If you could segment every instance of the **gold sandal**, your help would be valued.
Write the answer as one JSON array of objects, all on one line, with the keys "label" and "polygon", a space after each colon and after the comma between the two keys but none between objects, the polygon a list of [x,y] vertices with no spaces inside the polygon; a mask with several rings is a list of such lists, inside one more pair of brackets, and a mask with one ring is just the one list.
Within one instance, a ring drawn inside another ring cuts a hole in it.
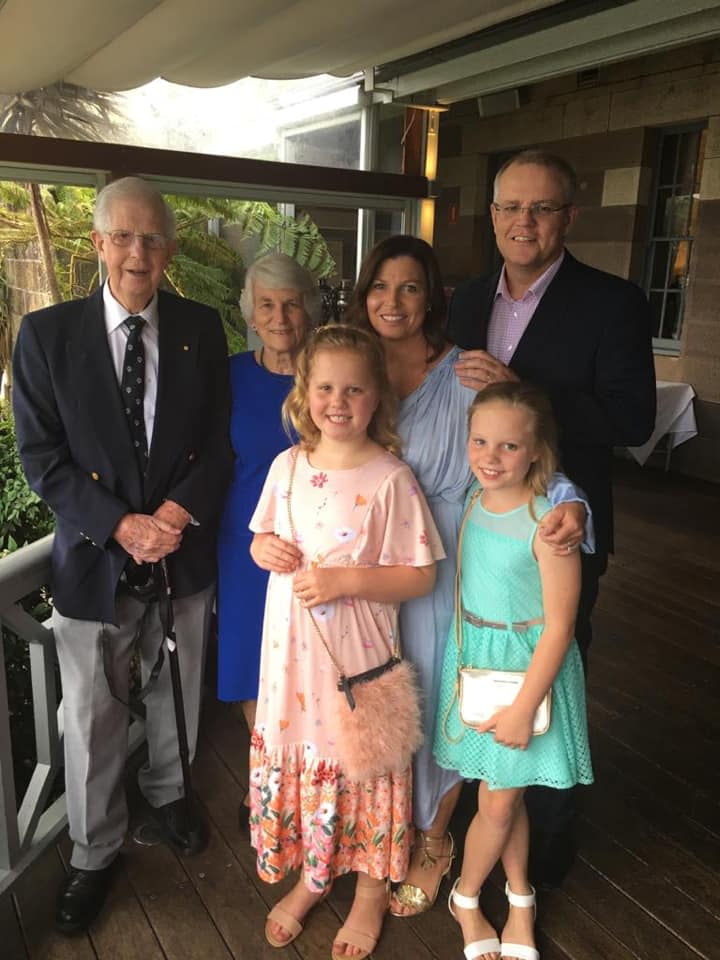
[{"label": "gold sandal", "polygon": [[[449,873],[455,857],[455,848],[454,839],[451,833],[438,837],[427,834],[422,831],[418,831],[418,838],[421,842],[423,855],[420,866],[425,870],[429,869],[437,864],[438,860],[447,858],[448,862],[446,867],[439,876],[431,897],[421,888],[413,884],[401,883],[394,893],[394,899],[403,906],[411,908],[413,912],[409,913],[403,913],[390,909],[391,915],[402,918],[416,916],[431,909],[437,898],[440,886],[443,880]],[[443,843],[446,839],[450,840],[448,853],[432,854],[428,846],[428,840]]]}]

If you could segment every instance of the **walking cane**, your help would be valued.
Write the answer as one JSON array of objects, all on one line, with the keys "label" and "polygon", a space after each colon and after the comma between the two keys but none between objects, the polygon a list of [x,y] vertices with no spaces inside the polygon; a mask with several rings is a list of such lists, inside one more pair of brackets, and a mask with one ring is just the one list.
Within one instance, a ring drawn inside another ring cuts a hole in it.
[{"label": "walking cane", "polygon": [[196,834],[199,840],[200,831],[195,798],[192,787],[189,754],[180,669],[174,625],[173,597],[166,559],[162,559],[159,564],[155,565],[158,576],[159,588],[158,609],[165,640],[170,671],[179,753],[181,765],[185,805],[189,833]]}]

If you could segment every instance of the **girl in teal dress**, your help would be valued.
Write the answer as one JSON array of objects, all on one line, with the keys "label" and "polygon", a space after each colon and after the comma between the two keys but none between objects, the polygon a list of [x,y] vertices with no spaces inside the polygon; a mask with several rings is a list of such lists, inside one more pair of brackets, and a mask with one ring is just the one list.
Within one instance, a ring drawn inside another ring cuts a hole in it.
[{"label": "girl in teal dress", "polygon": [[[469,411],[468,459],[476,480],[469,492],[461,547],[459,605],[460,644],[452,627],[445,655],[434,747],[438,765],[479,781],[478,809],[467,832],[462,872],[450,893],[449,908],[462,927],[466,960],[495,960],[499,954],[519,960],[538,960],[534,938],[535,892],[528,882],[528,820],[523,799],[524,788],[536,784],[559,788],[592,782],[582,664],[573,633],[580,586],[580,561],[575,550],[558,557],[537,535],[538,524],[550,506],[544,494],[556,465],[555,430],[549,401],[541,392],[526,384],[503,382],[489,386],[477,395]],[[516,700],[476,727],[465,727],[458,713],[457,687],[459,665],[527,673]],[[479,909],[479,889],[499,858],[506,872],[509,915],[500,939]],[[550,727],[542,735],[532,736],[534,713],[552,687]]]}]

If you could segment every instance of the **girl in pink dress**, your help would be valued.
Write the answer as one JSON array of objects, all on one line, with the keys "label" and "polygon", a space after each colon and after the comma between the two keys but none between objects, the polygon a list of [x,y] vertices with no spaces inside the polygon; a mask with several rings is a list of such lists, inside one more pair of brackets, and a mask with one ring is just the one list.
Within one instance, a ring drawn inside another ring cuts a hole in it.
[{"label": "girl in pink dress", "polygon": [[394,431],[394,399],[386,377],[383,349],[378,339],[358,329],[333,324],[316,330],[299,356],[295,384],[284,406],[284,417],[295,429],[301,443],[276,457],[250,525],[255,534],[250,551],[256,563],[271,572],[265,610],[257,717],[251,740],[250,775],[250,829],[260,877],[274,883],[293,870],[301,870],[297,884],[269,913],[264,934],[271,945],[285,947],[300,934],[307,912],[327,894],[336,875],[357,872],[355,899],[346,922],[334,939],[332,957],[362,959],[375,949],[388,901],[388,881],[402,881],[409,861],[411,812],[411,768],[359,782],[349,779],[338,756],[336,706],[337,671],[313,624],[309,610],[347,676],[385,664],[393,649],[399,602],[431,591],[435,580],[435,561],[445,556],[429,509],[410,469],[397,458],[400,443]]}]

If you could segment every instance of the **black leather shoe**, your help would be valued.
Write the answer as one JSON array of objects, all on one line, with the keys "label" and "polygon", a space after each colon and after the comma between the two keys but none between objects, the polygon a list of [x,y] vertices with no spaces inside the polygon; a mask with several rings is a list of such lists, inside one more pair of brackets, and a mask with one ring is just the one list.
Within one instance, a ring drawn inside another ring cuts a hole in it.
[{"label": "black leather shoe", "polygon": [[68,875],[62,883],[59,893],[56,914],[56,927],[64,935],[74,935],[86,931],[96,918],[102,906],[110,886],[112,865],[99,870],[86,870],[71,867]]},{"label": "black leather shoe", "polygon": [[192,803],[192,817],[188,816],[187,806],[184,798],[180,798],[174,801],[157,808],[153,808],[153,815],[161,829],[161,839],[170,845],[179,853],[184,856],[196,855],[207,847],[209,833],[207,824],[196,801]]}]

